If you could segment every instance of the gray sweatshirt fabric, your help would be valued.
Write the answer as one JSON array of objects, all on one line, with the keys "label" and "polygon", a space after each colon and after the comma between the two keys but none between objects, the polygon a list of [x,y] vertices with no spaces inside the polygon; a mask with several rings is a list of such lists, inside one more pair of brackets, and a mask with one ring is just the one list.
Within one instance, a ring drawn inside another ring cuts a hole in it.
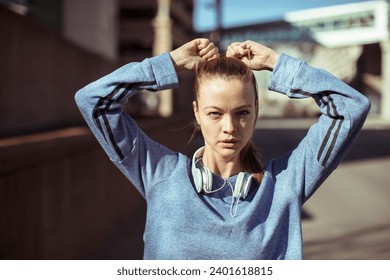
[{"label": "gray sweatshirt fabric", "polygon": [[359,133],[370,107],[369,99],[322,69],[313,68],[306,63],[284,54],[280,57],[270,79],[269,88],[293,98],[314,98],[322,113],[317,123],[312,125],[298,146],[281,157],[266,162],[264,177],[260,185],[253,183],[246,199],[239,202],[235,216],[231,216],[232,190],[237,176],[226,179],[213,175],[213,190],[225,186],[220,191],[210,194],[196,193],[191,172],[191,158],[171,150],[151,139],[141,131],[134,120],[122,110],[122,106],[133,95],[143,89],[153,91],[178,87],[178,78],[169,53],[138,62],[130,63],[79,90],[74,98],[89,127],[111,160],[146,199],[147,213],[144,237],[144,259],[302,259],[301,207],[343,159]]}]

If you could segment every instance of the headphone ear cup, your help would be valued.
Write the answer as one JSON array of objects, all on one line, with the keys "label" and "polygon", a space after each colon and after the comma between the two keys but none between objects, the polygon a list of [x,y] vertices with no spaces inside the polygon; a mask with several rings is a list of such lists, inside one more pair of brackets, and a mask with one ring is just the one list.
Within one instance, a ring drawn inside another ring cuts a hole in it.
[{"label": "headphone ear cup", "polygon": [[240,172],[237,177],[233,193],[233,196],[238,199],[243,198],[244,200],[247,196],[248,195],[252,180],[252,175],[246,172]]},{"label": "headphone ear cup", "polygon": [[212,191],[212,174],[210,170],[207,167],[203,166],[202,167],[202,175],[204,175],[203,180],[203,188],[206,193]]},{"label": "headphone ear cup", "polygon": [[204,149],[204,147],[201,147],[195,152],[192,158],[192,160],[191,169],[194,182],[197,193],[200,193],[203,189],[203,176],[201,171],[199,167],[198,169],[197,166],[198,154],[201,154]]},{"label": "headphone ear cup", "polygon": [[202,191],[203,187],[203,182],[202,175],[200,170],[196,168],[196,169],[193,170],[193,176],[194,182],[196,189],[197,193],[200,193]]},{"label": "headphone ear cup", "polygon": [[237,177],[233,193],[233,197],[238,199],[241,198],[242,194],[243,187],[244,183],[244,175],[246,175],[242,172],[240,172]]},{"label": "headphone ear cup", "polygon": [[244,200],[246,198],[249,192],[251,186],[252,180],[253,178],[251,174],[247,173],[246,174],[246,178],[247,176],[246,182],[244,187],[242,196]]}]

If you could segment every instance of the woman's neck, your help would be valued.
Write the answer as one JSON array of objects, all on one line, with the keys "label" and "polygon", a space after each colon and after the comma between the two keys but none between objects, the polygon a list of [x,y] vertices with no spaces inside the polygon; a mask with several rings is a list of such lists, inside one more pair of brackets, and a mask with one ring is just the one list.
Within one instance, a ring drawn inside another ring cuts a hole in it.
[{"label": "woman's neck", "polygon": [[205,150],[202,159],[203,164],[213,173],[223,178],[228,178],[237,174],[243,170],[241,166],[239,154],[233,157],[226,158],[213,152],[209,152],[206,148]]}]

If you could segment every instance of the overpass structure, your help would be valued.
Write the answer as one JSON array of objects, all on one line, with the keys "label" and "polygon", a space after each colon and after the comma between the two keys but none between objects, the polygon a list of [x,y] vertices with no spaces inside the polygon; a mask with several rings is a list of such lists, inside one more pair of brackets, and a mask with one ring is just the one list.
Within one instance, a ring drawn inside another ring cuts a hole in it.
[{"label": "overpass structure", "polygon": [[368,68],[380,68],[374,73],[360,73],[363,82],[378,92],[378,98],[377,111],[383,119],[390,120],[390,51],[389,28],[389,2],[383,1],[370,1],[318,8],[287,13],[282,20],[221,30],[220,39],[220,46],[223,50],[232,42],[250,40],[261,42],[278,50],[306,60],[312,65],[321,67],[326,69],[350,84],[355,78],[357,72],[362,72],[357,66],[366,50],[366,46],[378,45],[378,48],[371,48],[367,64],[373,64],[377,61],[379,65],[369,65]]}]

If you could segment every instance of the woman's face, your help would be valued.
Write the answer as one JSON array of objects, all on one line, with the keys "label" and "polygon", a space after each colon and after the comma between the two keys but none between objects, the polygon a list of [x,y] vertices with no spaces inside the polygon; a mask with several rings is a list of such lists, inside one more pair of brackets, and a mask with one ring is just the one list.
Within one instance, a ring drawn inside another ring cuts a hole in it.
[{"label": "woman's face", "polygon": [[253,132],[257,114],[256,115],[257,107],[255,104],[255,90],[251,82],[247,82],[237,79],[228,80],[218,78],[217,78],[200,83],[197,102],[194,101],[193,106],[196,119],[201,129],[205,142],[206,149],[218,156],[227,159],[237,156],[250,140]]}]

